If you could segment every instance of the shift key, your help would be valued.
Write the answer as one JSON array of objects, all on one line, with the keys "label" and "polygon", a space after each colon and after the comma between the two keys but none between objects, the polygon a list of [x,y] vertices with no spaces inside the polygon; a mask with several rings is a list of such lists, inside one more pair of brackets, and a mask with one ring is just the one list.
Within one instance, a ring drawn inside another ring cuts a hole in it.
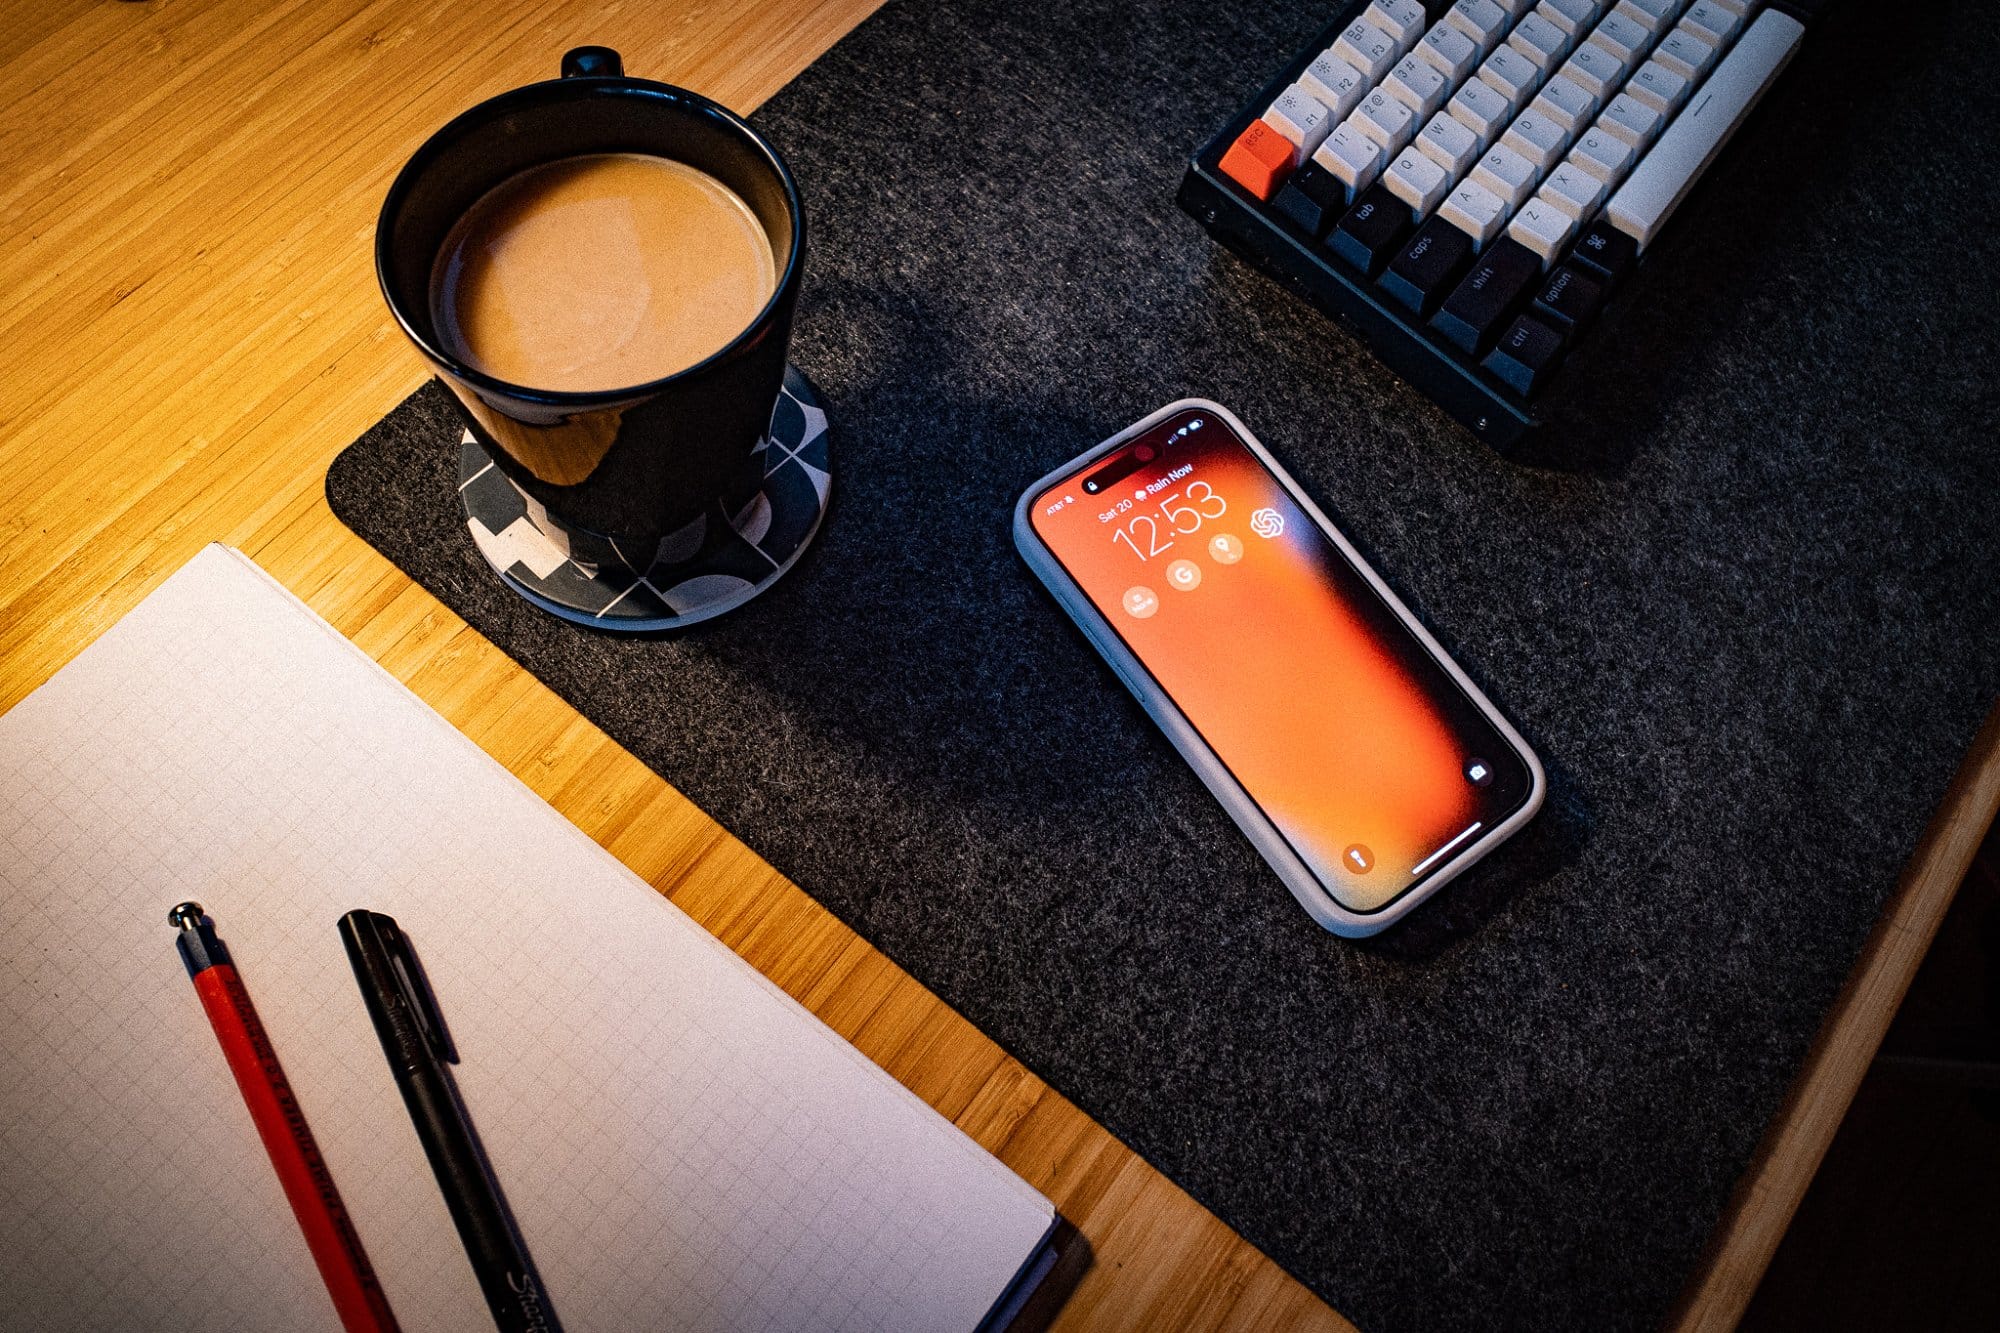
[{"label": "shift key", "polygon": [[1494,340],[1542,274],[1540,257],[1510,237],[1502,237],[1491,245],[1447,299],[1431,323],[1443,337],[1469,355],[1478,355]]}]

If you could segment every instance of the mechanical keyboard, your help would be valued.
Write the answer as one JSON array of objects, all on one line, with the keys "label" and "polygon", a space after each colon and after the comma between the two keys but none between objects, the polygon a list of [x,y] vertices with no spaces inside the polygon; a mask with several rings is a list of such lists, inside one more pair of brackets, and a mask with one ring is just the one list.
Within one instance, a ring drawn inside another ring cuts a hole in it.
[{"label": "mechanical keyboard", "polygon": [[1794,55],[1805,27],[1789,6],[1755,0],[1458,0],[1448,5],[1407,0],[1363,0],[1349,6],[1189,164],[1177,201],[1227,246],[1357,330],[1386,363],[1482,438],[1504,450],[1540,424],[1550,380],[1747,116]]}]

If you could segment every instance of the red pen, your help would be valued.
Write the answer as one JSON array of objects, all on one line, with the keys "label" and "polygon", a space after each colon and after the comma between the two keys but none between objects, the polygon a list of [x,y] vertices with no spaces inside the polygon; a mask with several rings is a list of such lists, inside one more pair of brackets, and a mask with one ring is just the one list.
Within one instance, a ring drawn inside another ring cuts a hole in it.
[{"label": "red pen", "polygon": [[179,928],[178,948],[343,1325],[351,1333],[393,1332],[398,1326],[273,1048],[231,960],[199,903],[185,901],[170,910],[168,921]]}]

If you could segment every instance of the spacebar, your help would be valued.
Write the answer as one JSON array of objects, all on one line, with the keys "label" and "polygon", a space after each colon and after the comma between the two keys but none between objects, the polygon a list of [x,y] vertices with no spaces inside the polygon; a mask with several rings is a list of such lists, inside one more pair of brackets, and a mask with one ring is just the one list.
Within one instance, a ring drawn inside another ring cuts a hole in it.
[{"label": "spacebar", "polygon": [[1696,96],[1652,148],[1608,204],[1611,223],[1645,248],[1655,237],[1688,192],[1793,55],[1804,27],[1795,19],[1772,9],[1762,13],[1706,80]]}]

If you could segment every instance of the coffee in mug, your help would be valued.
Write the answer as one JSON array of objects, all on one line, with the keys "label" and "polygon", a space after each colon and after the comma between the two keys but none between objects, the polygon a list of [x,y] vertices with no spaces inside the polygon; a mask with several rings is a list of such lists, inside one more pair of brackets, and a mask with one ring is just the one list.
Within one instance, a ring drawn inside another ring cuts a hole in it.
[{"label": "coffee in mug", "polygon": [[376,233],[376,270],[392,315],[454,399],[470,441],[461,444],[458,495],[479,550],[514,589],[542,608],[595,627],[643,632],[687,625],[742,605],[790,568],[817,531],[832,486],[824,410],[809,383],[786,364],[806,255],[806,224],[796,183],[773,147],[735,114],[691,91],[625,75],[614,50],[582,46],[562,56],[561,77],[504,92],[461,113],[420,146],[389,188]]},{"label": "coffee in mug", "polygon": [[754,322],[776,290],[778,275],[773,245],[748,203],[720,179],[689,164],[636,152],[586,154],[541,164],[515,174],[481,196],[446,238],[430,279],[432,312],[439,339],[452,354],[499,380],[546,390],[584,392],[624,389],[667,378],[718,353]]}]

